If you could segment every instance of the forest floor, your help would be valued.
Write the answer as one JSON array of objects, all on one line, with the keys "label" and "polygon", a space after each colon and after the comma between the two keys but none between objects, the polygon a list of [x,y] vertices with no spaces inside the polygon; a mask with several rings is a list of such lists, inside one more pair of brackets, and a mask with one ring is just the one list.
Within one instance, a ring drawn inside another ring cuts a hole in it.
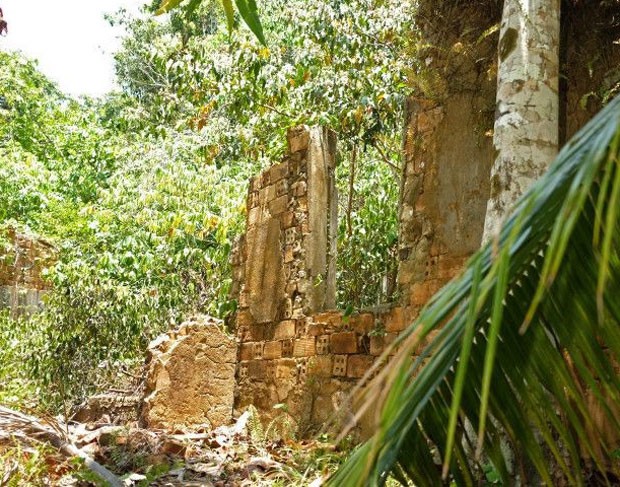
[{"label": "forest floor", "polygon": [[[58,423],[52,426],[65,440],[116,475],[125,486],[185,486],[189,487],[262,486],[317,486],[342,462],[347,450],[336,447],[323,436],[312,440],[298,441],[291,438],[268,439],[257,418],[249,412],[243,414],[234,424],[206,431],[168,433],[163,431],[139,428],[136,424],[114,425],[104,420],[94,423],[70,423],[59,430]],[[79,487],[107,485],[75,458],[71,458],[42,441],[38,436],[15,429],[11,435],[0,436],[0,487],[38,486]],[[52,420],[41,420],[50,426]]]}]

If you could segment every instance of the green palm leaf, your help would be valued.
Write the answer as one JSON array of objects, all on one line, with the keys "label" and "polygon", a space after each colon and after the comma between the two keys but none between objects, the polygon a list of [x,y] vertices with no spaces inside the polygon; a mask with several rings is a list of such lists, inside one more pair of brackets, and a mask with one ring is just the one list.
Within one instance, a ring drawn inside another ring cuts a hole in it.
[{"label": "green palm leaf", "polygon": [[[504,482],[510,482],[510,451],[534,467],[541,480],[552,486],[552,469],[561,471],[571,485],[584,485],[581,458],[589,457],[600,471],[617,470],[612,453],[617,446],[607,442],[606,430],[620,431],[615,405],[620,399],[620,381],[613,365],[620,363],[620,228],[620,98],[613,101],[566,145],[549,170],[519,201],[494,241],[488,243],[472,258],[462,274],[433,297],[416,320],[393,345],[399,348],[389,368],[384,368],[372,385],[363,391],[363,399],[381,404],[374,436],[360,447],[329,481],[334,486],[383,485],[389,475],[412,480],[416,485],[436,486],[451,478],[459,485],[473,485],[482,475],[481,461],[490,462]],[[419,356],[413,357],[418,344],[434,329],[441,330]],[[605,421],[595,421],[591,414],[593,402],[603,411]]]},{"label": "green palm leaf", "polygon": [[[235,0],[236,7],[240,15],[245,23],[260,42],[266,46],[266,41],[263,29],[258,12],[258,8],[255,0]],[[231,0],[221,0],[226,17],[229,33],[233,30],[235,25],[234,20],[235,11]],[[184,0],[161,0],[160,6],[155,13],[159,15],[166,13],[178,7]],[[202,0],[190,0],[185,12],[189,15],[198,7]]]}]

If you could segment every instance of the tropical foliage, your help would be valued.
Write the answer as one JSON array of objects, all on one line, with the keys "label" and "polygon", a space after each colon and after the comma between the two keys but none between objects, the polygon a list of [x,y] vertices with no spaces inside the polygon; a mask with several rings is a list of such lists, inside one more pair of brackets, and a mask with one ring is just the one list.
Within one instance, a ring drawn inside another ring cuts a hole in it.
[{"label": "tropical foliage", "polygon": [[[620,99],[615,100],[566,145],[549,171],[521,199],[496,238],[488,243],[471,259],[462,275],[437,294],[395,345],[398,351],[391,367],[382,370],[374,386],[365,391],[367,409],[377,407],[377,431],[331,479],[331,485],[383,485],[389,475],[421,485],[439,485],[450,478],[459,485],[473,485],[489,471],[485,463],[489,461],[494,473],[507,485],[516,473],[526,485],[535,481],[526,474],[528,464],[546,485],[555,485],[554,473],[560,473],[570,485],[585,485],[581,458],[590,458],[597,471],[619,472],[612,440],[617,440],[620,380],[615,370],[620,359],[620,215]],[[435,329],[440,332],[414,361],[416,347]]]},{"label": "tropical foliage", "polygon": [[[360,0],[315,4],[300,0],[261,2],[261,18],[270,39],[268,48],[243,28],[230,32],[219,2],[207,1],[154,18],[159,1],[145,7],[145,15],[133,19],[120,12],[109,20],[124,24],[128,33],[115,59],[121,90],[100,100],[74,100],[65,95],[39,72],[35,63],[15,54],[0,53],[0,151],[0,223],[50,240],[58,251],[58,262],[46,275],[52,286],[44,312],[23,325],[6,316],[0,318],[2,400],[14,404],[35,397],[54,401],[79,398],[120,371],[139,363],[145,346],[154,335],[196,311],[226,318],[235,307],[228,294],[230,283],[229,253],[236,236],[242,231],[248,177],[283,155],[287,127],[304,123],[329,125],[339,131],[341,152],[338,175],[343,215],[339,240],[339,303],[341,307],[365,306],[389,299],[394,287],[400,122],[407,66],[401,53],[407,37],[408,11],[400,2]],[[369,275],[362,287],[356,276]]]}]

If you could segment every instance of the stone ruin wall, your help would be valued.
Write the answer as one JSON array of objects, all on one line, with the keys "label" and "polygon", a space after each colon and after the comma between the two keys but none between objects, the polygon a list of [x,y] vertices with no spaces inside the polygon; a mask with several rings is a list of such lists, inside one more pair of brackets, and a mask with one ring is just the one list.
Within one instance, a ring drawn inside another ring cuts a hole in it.
[{"label": "stone ruin wall", "polygon": [[0,309],[10,309],[13,316],[32,314],[40,309],[43,297],[49,289],[49,284],[43,276],[43,270],[53,264],[55,252],[52,245],[41,239],[20,233],[10,227],[0,238],[8,244],[0,248]]},{"label": "stone ruin wall", "polygon": [[[248,198],[247,230],[233,253],[234,292],[238,300],[236,323],[238,354],[236,409],[241,410],[252,404],[267,418],[274,415],[273,405],[284,404],[302,432],[318,428],[330,419],[343,404],[343,397],[366,373],[375,361],[415,317],[428,297],[420,295],[412,303],[387,305],[381,308],[359,311],[347,317],[335,309],[335,246],[337,222],[337,198],[334,179],[336,145],[333,133],[319,128],[301,127],[288,132],[289,156],[251,180]],[[447,270],[443,276],[433,276],[433,287],[443,283],[452,275]]]},{"label": "stone ruin wall", "polygon": [[[420,53],[430,75],[417,80],[416,96],[407,101],[403,140],[403,172],[399,210],[399,302],[375,310],[360,310],[347,318],[335,309],[335,254],[337,219],[337,196],[334,183],[335,135],[325,129],[300,127],[288,133],[289,156],[251,180],[247,203],[247,230],[233,253],[233,292],[239,303],[235,326],[238,340],[235,408],[240,411],[252,404],[267,418],[275,414],[273,407],[283,402],[303,433],[322,426],[343,406],[343,393],[349,392],[402,330],[411,323],[431,296],[460,271],[468,258],[480,247],[490,185],[489,177],[495,154],[492,138],[495,110],[497,34],[487,34],[499,20],[499,3],[489,0],[489,9],[463,3],[449,15],[437,11],[451,6],[427,1],[420,3],[418,23],[427,52]],[[569,137],[595,113],[597,108],[577,103],[592,87],[574,63],[564,62],[563,73],[566,78],[563,132]],[[605,49],[606,71],[618,58],[618,47],[611,44]],[[585,46],[569,41],[568,53]],[[563,26],[572,36],[576,23]],[[451,21],[438,24],[435,19],[447,17]],[[371,424],[362,424],[362,430],[371,431]],[[596,83],[605,75],[596,74]]]}]

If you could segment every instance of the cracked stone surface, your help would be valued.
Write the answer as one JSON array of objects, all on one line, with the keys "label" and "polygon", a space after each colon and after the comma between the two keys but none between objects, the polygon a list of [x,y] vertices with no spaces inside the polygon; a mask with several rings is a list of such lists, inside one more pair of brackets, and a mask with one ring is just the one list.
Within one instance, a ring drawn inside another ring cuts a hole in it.
[{"label": "cracked stone surface", "polygon": [[167,430],[185,430],[207,425],[212,428],[227,424],[231,421],[234,396],[236,356],[236,345],[234,340],[222,331],[222,321],[209,317],[198,317],[182,324],[178,329],[160,336],[149,345],[149,356],[147,377],[142,412],[142,420],[150,428],[161,428]]}]

